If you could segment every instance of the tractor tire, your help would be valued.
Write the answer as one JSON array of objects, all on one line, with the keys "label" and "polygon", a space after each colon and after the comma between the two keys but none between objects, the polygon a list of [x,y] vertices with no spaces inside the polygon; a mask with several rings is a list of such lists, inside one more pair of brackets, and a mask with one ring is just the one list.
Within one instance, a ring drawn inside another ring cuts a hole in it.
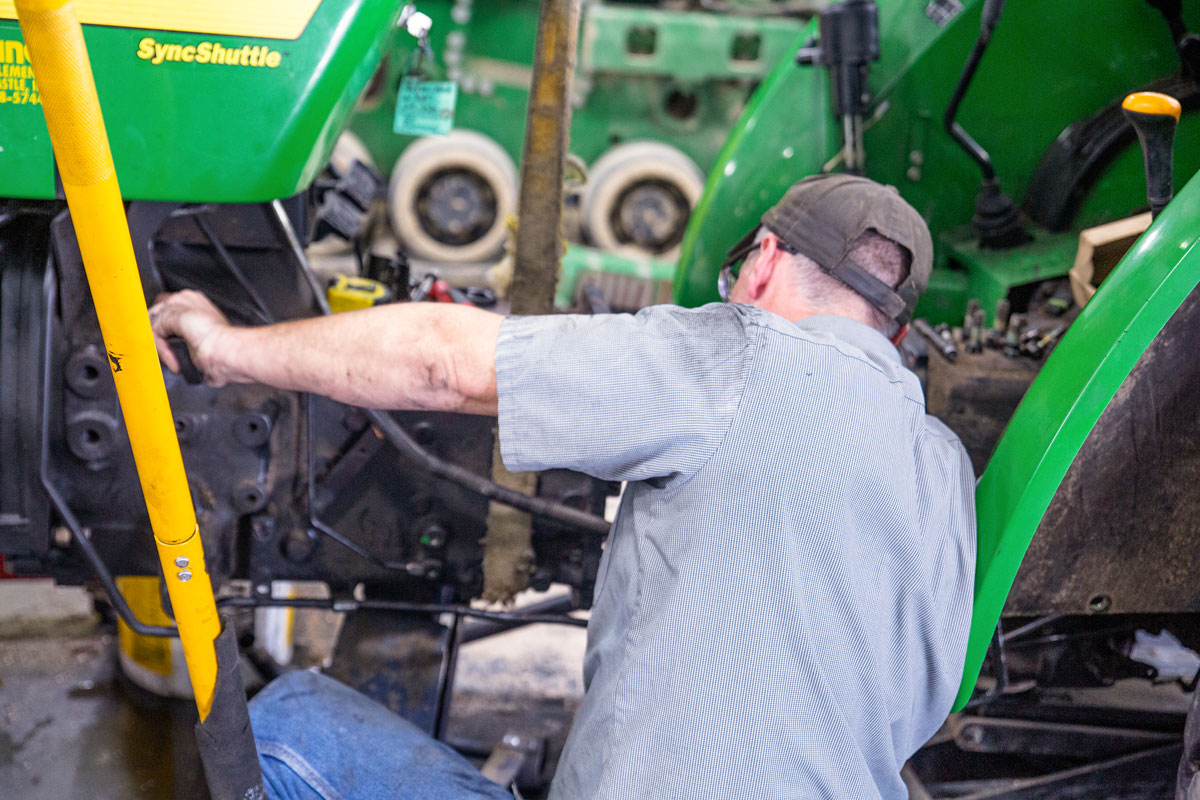
[{"label": "tractor tire", "polygon": [[411,256],[435,261],[465,263],[489,260],[501,251],[507,235],[506,218],[517,211],[518,191],[518,173],[512,159],[495,141],[481,134],[466,130],[456,130],[444,137],[423,137],[408,146],[397,161],[392,173],[388,193],[389,214],[395,234]]},{"label": "tractor tire", "polygon": [[666,259],[677,257],[690,214],[703,191],[704,175],[689,157],[674,147],[658,142],[642,141],[620,145],[602,155],[592,167],[582,196],[581,211],[584,231],[590,242],[602,249]]}]

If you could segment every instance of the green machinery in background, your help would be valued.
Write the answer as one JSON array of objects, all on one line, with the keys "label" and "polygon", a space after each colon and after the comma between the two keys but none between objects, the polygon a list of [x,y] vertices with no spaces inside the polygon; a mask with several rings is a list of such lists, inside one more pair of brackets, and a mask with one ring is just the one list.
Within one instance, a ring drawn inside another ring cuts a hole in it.
[{"label": "green machinery in background", "polygon": [[[1200,167],[1200,119],[1188,112],[1196,105],[1195,86],[1179,79],[1180,62],[1162,15],[1139,0],[1101,0],[1084,4],[1010,1],[962,102],[957,120],[990,155],[1000,187],[1024,209],[1032,241],[1014,248],[983,248],[971,229],[982,170],[945,130],[942,120],[980,28],[981,2],[895,0],[878,4],[879,60],[869,64],[870,101],[864,126],[865,175],[897,188],[928,220],[935,242],[935,273],[918,313],[934,322],[960,321],[968,298],[978,298],[990,313],[996,300],[1015,288],[1066,274],[1074,259],[1080,229],[1128,216],[1145,203],[1142,158],[1131,130],[1122,122],[1117,105],[1127,93],[1165,81],[1163,90],[1180,92],[1186,110],[1178,130],[1175,173],[1179,186]],[[683,244],[675,288],[676,301],[689,306],[717,299],[715,284],[721,256],[794,180],[838,165],[843,130],[831,107],[831,77],[819,64],[799,64],[794,53],[819,29],[815,21],[761,87],[733,131],[712,172]]]},{"label": "green machinery in background", "polygon": [[[1129,92],[1149,88],[1176,95],[1184,108],[1174,149],[1177,187],[1200,168],[1196,43],[1185,22],[1200,22],[1200,1],[1099,0],[976,0],[847,0],[803,28],[792,2],[586,3],[571,151],[592,167],[580,210],[592,241],[669,255],[682,237],[674,296],[684,306],[713,301],[722,255],[796,179],[824,170],[855,169],[898,188],[930,222],[936,247],[934,280],[918,312],[932,322],[961,320],[970,299],[1031,314],[1072,265],[1081,229],[1126,217],[1146,206],[1142,156],[1118,105]],[[961,433],[980,473],[976,607],[959,703],[965,710],[911,762],[933,797],[1049,797],[1069,783],[1078,797],[1174,776],[1188,695],[1180,689],[1200,672],[1200,553],[1193,536],[1200,527],[1200,254],[1200,184],[1190,181],[1082,308],[1052,319],[1069,327],[1047,359],[963,354],[952,364],[934,349],[914,365],[926,376],[930,408]],[[145,292],[200,288],[241,325],[317,314],[324,296],[302,250],[328,208],[350,209],[365,226],[374,183],[315,181],[348,123],[380,166],[393,165],[424,239],[400,235],[414,255],[491,257],[501,249],[524,119],[537,4],[530,0],[427,0],[436,57],[423,77],[460,86],[455,133],[411,142],[393,133],[391,108],[412,42],[392,43],[400,5],[347,0],[211,0],[203,4],[146,4],[133,12],[117,0],[78,0]],[[490,487],[493,423],[466,415],[395,414],[397,456],[360,412],[325,400],[254,386],[210,387],[165,379],[214,585],[250,589],[221,602],[247,606],[287,601],[270,597],[273,580],[326,581],[341,608],[374,601],[427,609],[478,597]],[[104,352],[12,5],[0,0],[0,550],[9,569],[77,584],[96,574],[132,631],[163,636],[124,605],[113,575],[156,576],[159,566],[143,557],[148,528],[109,371],[120,366]],[[533,528],[530,585],[570,584],[573,603],[590,604],[604,524],[579,525],[579,510],[602,511],[609,486],[572,472],[541,475]],[[332,671],[347,681],[413,703],[404,712],[432,731],[444,720],[445,675],[419,652],[396,688],[356,651],[339,648]],[[432,643],[445,633],[428,615],[404,623]],[[567,257],[563,271],[605,271],[608,262]],[[684,189],[673,177],[711,168],[707,184]],[[351,615],[346,625],[369,637],[372,618]],[[761,81],[727,139],[724,131]]]},{"label": "green machinery in background", "polygon": [[[743,0],[739,2],[617,2],[597,0],[583,4],[569,149],[591,169],[580,199],[584,238],[601,249],[673,259],[707,173],[755,86],[788,53],[812,6],[775,0]],[[362,99],[350,125],[378,169],[390,175],[389,205],[393,227],[408,252],[415,257],[452,262],[484,261],[499,254],[506,238],[506,217],[516,212],[517,186],[538,10],[538,0],[426,0],[417,7],[432,18],[431,58],[415,59],[413,38],[400,36]],[[397,95],[402,79],[413,71],[429,79],[454,81],[459,88],[452,134],[420,138],[393,132]]]}]

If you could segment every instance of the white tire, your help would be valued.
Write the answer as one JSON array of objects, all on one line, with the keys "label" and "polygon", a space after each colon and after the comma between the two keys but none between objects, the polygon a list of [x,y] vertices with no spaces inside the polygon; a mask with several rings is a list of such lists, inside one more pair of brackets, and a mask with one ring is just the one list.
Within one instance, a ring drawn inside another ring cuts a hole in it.
[{"label": "white tire", "polygon": [[659,142],[643,141],[622,144],[603,154],[591,168],[582,200],[583,227],[590,241],[602,249],[667,259],[677,257],[680,243],[690,215],[703,190],[704,175],[692,160],[678,149]]},{"label": "white tire", "polygon": [[507,237],[506,218],[517,211],[518,191],[518,171],[509,155],[492,139],[472,131],[455,129],[449,136],[423,137],[408,146],[397,161],[389,183],[388,200],[389,214],[394,231],[411,256],[437,261],[463,263],[489,260],[500,252]]}]

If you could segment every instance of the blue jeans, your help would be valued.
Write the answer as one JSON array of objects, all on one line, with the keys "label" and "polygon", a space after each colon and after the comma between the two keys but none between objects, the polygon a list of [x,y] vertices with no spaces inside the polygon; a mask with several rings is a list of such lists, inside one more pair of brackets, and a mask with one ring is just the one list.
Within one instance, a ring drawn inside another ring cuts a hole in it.
[{"label": "blue jeans", "polygon": [[514,800],[502,787],[488,780],[462,756],[380,705],[332,679],[308,670],[290,673],[270,683],[249,705],[267,796],[275,800]]}]

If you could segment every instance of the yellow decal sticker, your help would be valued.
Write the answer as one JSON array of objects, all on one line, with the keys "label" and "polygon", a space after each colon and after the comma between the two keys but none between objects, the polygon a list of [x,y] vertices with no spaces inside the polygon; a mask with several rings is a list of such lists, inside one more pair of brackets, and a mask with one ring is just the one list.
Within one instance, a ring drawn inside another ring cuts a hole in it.
[{"label": "yellow decal sticker", "polygon": [[[203,34],[295,40],[300,36],[322,0],[73,0],[80,22],[86,24]],[[17,19],[12,0],[0,0],[0,19]]]},{"label": "yellow decal sticker", "polygon": [[36,105],[40,103],[40,98],[29,59],[28,48],[20,41],[0,39],[0,104],[9,104],[20,105],[31,104]]},{"label": "yellow decal sticker", "polygon": [[232,66],[276,68],[282,63],[282,53],[265,46],[255,46],[229,47],[213,41],[204,41],[193,44],[169,43],[159,42],[149,36],[139,42],[137,53],[138,58],[149,62],[153,65],[160,65],[166,62],[177,62],[207,64],[220,64]]}]

